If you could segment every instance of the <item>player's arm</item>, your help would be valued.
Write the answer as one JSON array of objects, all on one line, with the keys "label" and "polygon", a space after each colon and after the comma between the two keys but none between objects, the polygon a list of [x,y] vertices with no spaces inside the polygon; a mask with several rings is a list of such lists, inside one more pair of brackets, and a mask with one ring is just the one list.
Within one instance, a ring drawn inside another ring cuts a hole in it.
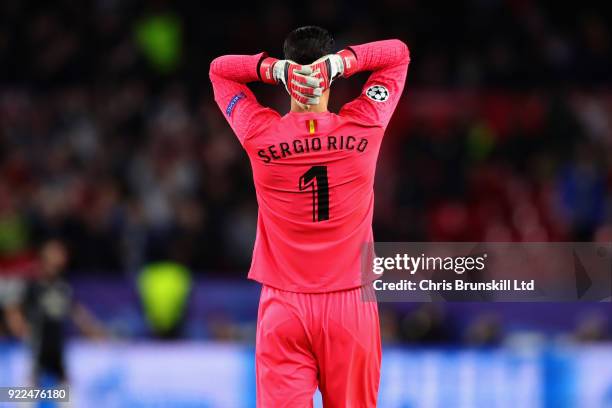
[{"label": "player's arm", "polygon": [[264,52],[256,55],[228,55],[219,57],[212,61],[209,73],[213,88],[215,100],[242,144],[248,138],[256,134],[268,125],[271,119],[278,118],[279,114],[273,110],[260,105],[246,83],[258,81],[270,84],[283,84],[288,93],[300,103],[313,105],[318,103],[322,91],[319,87],[319,81],[309,76],[311,68],[307,66],[303,67],[288,60],[279,60],[269,57]]},{"label": "player's arm", "polygon": [[30,333],[30,328],[26,318],[23,312],[18,305],[11,304],[6,306],[4,311],[5,315],[4,315],[7,326],[11,334],[20,339],[25,339],[29,337]]},{"label": "player's arm", "polygon": [[272,118],[279,117],[278,113],[271,109],[263,106],[257,101],[253,93],[246,84],[260,80],[258,69],[261,63],[267,56],[263,53],[255,55],[228,55],[219,57],[213,60],[210,66],[209,74],[213,89],[215,101],[238,138],[242,145],[247,138],[255,134]]},{"label": "player's arm", "polygon": [[331,56],[326,56],[325,65],[328,69],[322,69],[330,80],[324,81],[328,87],[336,77],[343,77],[347,78],[359,72],[366,71],[372,72],[363,88],[359,97],[343,106],[339,115],[352,116],[362,120],[386,127],[397,105],[403,90],[410,58],[408,47],[403,41],[393,39],[352,46]]},{"label": "player's arm", "polygon": [[14,297],[11,297],[5,306],[4,315],[6,323],[10,333],[17,338],[24,340],[30,337],[31,331],[27,316],[28,310],[34,301],[34,292],[31,284],[26,284],[22,283],[17,285],[15,290]]}]

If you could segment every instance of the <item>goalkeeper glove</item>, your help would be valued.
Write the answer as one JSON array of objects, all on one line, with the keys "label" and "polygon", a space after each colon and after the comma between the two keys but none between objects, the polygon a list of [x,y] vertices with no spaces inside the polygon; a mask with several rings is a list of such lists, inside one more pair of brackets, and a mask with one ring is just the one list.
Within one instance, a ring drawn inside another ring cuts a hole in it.
[{"label": "goalkeeper glove", "polygon": [[346,49],[334,54],[329,54],[317,60],[310,65],[312,67],[314,76],[321,79],[321,88],[324,90],[328,89],[331,85],[333,81],[339,77],[348,77],[355,73],[357,68],[357,62],[355,54],[350,49]]},{"label": "goalkeeper glove", "polygon": [[308,105],[318,105],[323,89],[320,85],[322,79],[312,76],[313,71],[311,66],[304,65],[300,65],[290,60],[279,60],[269,57],[262,60],[259,67],[259,76],[264,83],[275,84],[282,83],[290,96],[303,106]]}]

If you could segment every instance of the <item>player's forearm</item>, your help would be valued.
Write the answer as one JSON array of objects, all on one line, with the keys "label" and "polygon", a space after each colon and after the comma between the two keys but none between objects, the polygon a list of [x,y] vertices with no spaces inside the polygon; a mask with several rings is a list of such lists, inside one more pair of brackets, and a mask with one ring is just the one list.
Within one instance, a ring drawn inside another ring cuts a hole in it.
[{"label": "player's forearm", "polygon": [[260,80],[258,72],[259,65],[266,56],[265,52],[254,55],[229,55],[221,56],[213,60],[211,64],[209,73],[211,80],[214,84],[215,77],[220,77],[232,81],[243,84]]},{"label": "player's forearm", "polygon": [[347,49],[354,52],[356,65],[355,67],[345,67],[345,72],[344,76],[347,77],[355,73],[365,71],[375,71],[389,67],[408,65],[410,61],[410,57],[409,50],[406,44],[400,40],[396,39],[377,41],[348,47]]}]

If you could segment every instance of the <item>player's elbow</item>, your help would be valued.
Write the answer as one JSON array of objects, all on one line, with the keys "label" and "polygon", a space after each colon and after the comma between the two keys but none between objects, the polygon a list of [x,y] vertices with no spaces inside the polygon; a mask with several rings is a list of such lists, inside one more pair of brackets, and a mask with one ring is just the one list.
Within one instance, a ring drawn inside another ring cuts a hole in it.
[{"label": "player's elbow", "polygon": [[399,39],[393,39],[394,47],[397,51],[399,59],[400,59],[401,63],[408,64],[410,61],[410,52],[407,44],[403,41]]},{"label": "player's elbow", "polygon": [[209,67],[209,77],[211,80],[212,81],[217,74],[217,68],[219,61],[220,57],[216,57],[218,58],[213,59],[210,64]]}]

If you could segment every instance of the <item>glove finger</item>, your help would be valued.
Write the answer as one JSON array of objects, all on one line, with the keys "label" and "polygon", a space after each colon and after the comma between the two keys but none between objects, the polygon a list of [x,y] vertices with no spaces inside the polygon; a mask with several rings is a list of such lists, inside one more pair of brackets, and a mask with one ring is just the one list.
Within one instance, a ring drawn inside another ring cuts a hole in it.
[{"label": "glove finger", "polygon": [[303,86],[298,83],[294,81],[292,81],[291,89],[307,96],[321,96],[323,92],[323,88],[319,87],[315,87],[315,88],[307,86]]},{"label": "glove finger", "polygon": [[295,73],[292,79],[301,84],[314,88],[319,86],[322,80],[322,78],[310,75],[308,76],[296,73]]},{"label": "glove finger", "polygon": [[311,97],[300,93],[301,92],[294,91],[293,93],[292,91],[292,96],[299,102],[308,105],[315,105],[319,104],[320,100],[320,97],[316,96]]},{"label": "glove finger", "polygon": [[312,74],[313,70],[311,66],[307,65],[304,65],[297,68],[294,70],[294,73],[308,76],[308,75]]},{"label": "glove finger", "polygon": [[[314,78],[314,80],[319,81],[318,87],[323,88],[324,90],[330,87],[331,83],[329,79],[324,73],[317,69],[311,74],[309,78]],[[311,80],[309,80],[309,82],[314,82]]]},{"label": "glove finger", "polygon": [[292,92],[291,95],[291,97],[301,104],[306,104],[306,97],[301,95],[300,94],[296,92]]},{"label": "glove finger", "polygon": [[316,63],[311,64],[312,72],[313,75],[315,76],[319,74],[324,75],[324,74],[328,74],[328,67],[325,62],[321,62],[314,64]]},{"label": "glove finger", "polygon": [[302,104],[307,104],[308,99],[305,95],[301,94],[298,92],[293,92],[292,90],[291,94],[292,98],[293,98],[298,102]]}]

